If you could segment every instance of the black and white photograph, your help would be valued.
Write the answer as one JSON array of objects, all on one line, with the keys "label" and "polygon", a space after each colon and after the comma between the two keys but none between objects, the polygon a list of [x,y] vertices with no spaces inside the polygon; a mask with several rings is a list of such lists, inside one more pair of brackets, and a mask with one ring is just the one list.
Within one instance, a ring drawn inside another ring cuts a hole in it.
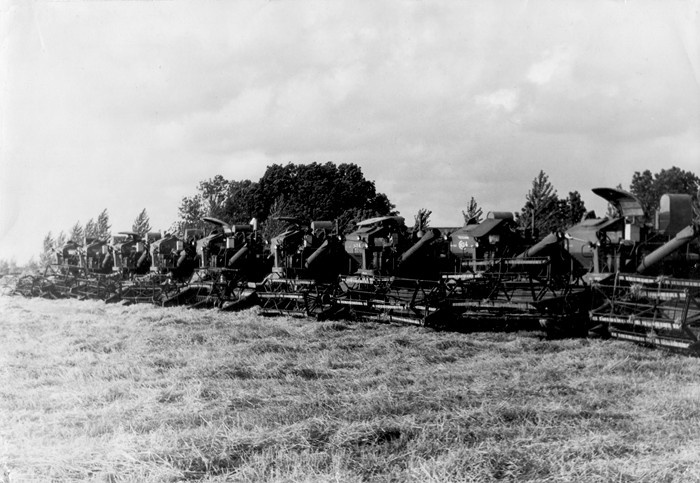
[{"label": "black and white photograph", "polygon": [[125,482],[700,482],[700,0],[327,0],[3,0],[0,14],[0,483]]}]

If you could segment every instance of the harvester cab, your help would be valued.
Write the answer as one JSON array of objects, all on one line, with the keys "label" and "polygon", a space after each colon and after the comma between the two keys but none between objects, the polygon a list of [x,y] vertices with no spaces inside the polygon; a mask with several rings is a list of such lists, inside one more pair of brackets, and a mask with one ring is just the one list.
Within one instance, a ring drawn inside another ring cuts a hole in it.
[{"label": "harvester cab", "polygon": [[148,248],[148,237],[144,237],[136,232],[131,232],[126,231],[118,233],[120,236],[113,238],[114,261],[114,265],[121,274],[127,278],[133,275],[143,275],[149,273],[151,262],[150,254]]}]

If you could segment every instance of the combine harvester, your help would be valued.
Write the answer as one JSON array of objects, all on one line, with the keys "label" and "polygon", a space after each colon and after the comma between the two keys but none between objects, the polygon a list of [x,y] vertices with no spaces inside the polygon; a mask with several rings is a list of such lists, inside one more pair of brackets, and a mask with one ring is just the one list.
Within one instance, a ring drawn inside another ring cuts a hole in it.
[{"label": "combine harvester", "polygon": [[660,207],[653,225],[643,223],[644,212],[639,201],[631,194],[621,190],[597,187],[593,192],[604,198],[618,208],[621,216],[612,219],[598,218],[586,220],[567,231],[571,254],[591,269],[585,278],[591,283],[598,300],[590,312],[591,322],[613,337],[681,351],[700,356],[700,248],[698,241],[700,230],[698,214],[694,213],[691,195],[665,194],[660,198]]},{"label": "combine harvester", "polygon": [[[158,305],[162,305],[164,301],[181,291],[186,284],[196,265],[196,255],[193,244],[184,242],[175,235],[167,234],[161,238],[159,234],[150,233],[142,240],[129,231],[121,234],[131,238],[120,243],[122,288],[119,295],[111,301],[123,300],[127,303],[152,303]],[[193,231],[187,230],[186,235],[192,237]]]},{"label": "combine harvester", "polygon": [[161,282],[174,284],[178,286],[186,284],[194,271],[197,267],[196,240],[202,236],[201,230],[186,229],[184,233],[185,241],[172,234],[167,234],[162,238],[154,242],[150,246],[150,253],[152,261],[151,271],[155,279],[159,278]]},{"label": "combine harvester", "polygon": [[226,310],[240,309],[256,303],[255,291],[249,285],[260,281],[269,271],[269,263],[265,245],[254,224],[242,224],[230,225],[218,218],[206,217],[202,219],[215,227],[209,235],[196,241],[196,257],[194,261],[198,265],[177,292],[164,298],[162,305],[167,306],[188,305],[194,307],[216,307]]},{"label": "combine harvester", "polygon": [[280,217],[276,219],[288,224],[283,232],[272,239],[270,248],[274,263],[271,273],[260,283],[255,286],[263,314],[270,315],[314,316],[322,319],[327,317],[334,304],[338,274],[347,273],[348,262],[340,238],[334,229],[334,224],[329,221],[313,221],[309,223],[293,217]]},{"label": "combine harvester", "polygon": [[586,332],[590,294],[581,277],[586,271],[567,251],[563,236],[552,233],[537,242],[518,228],[511,212],[491,212],[483,222],[465,226],[452,233],[449,239],[449,268],[442,276],[446,291],[446,298],[453,311],[459,313],[460,330],[498,327],[543,328],[550,334],[559,333],[571,334]]},{"label": "combine harvester", "polygon": [[81,299],[92,298],[105,300],[113,296],[119,290],[118,279],[111,274],[114,261],[111,250],[106,240],[86,239],[83,245],[71,240],[58,250],[54,250],[56,263],[49,264],[42,275],[26,275],[18,280],[15,292],[28,297],[34,296],[48,298],[77,298]]},{"label": "combine harvester", "polygon": [[561,236],[549,235],[536,244],[518,230],[512,213],[490,213],[483,222],[456,229],[429,229],[425,232],[410,233],[401,217],[379,217],[358,223],[356,231],[346,237],[345,249],[360,267],[354,274],[341,277],[337,303],[361,317],[422,325],[453,330],[475,330],[507,327],[520,328],[543,328],[550,332],[584,331],[586,326],[589,292],[580,279],[584,271],[567,253]]},{"label": "combine harvester", "polygon": [[114,258],[113,253],[107,239],[87,239],[84,251],[79,245],[76,249],[78,260],[78,270],[67,270],[68,282],[62,287],[67,288],[70,284],[70,288],[67,293],[69,296],[84,299],[95,299],[106,300],[114,296],[119,290],[119,278],[113,274]]},{"label": "combine harvester", "polygon": [[358,223],[354,232],[345,237],[345,250],[353,262],[352,275],[341,275],[337,292],[334,297],[336,305],[353,315],[368,319],[423,325],[435,325],[442,324],[453,315],[448,306],[440,279],[440,263],[447,253],[445,239],[437,228],[424,232],[410,233],[401,216],[385,216],[365,220]]},{"label": "combine harvester", "polygon": [[79,272],[84,271],[85,267],[81,265],[80,245],[70,239],[60,248],[53,248],[53,256],[55,256],[55,262],[48,265],[42,274],[37,275],[29,274],[21,276],[17,281],[14,292],[26,297],[65,298],[70,296],[70,291],[74,285]]},{"label": "combine harvester", "polygon": [[135,303],[155,303],[156,295],[148,278],[152,262],[149,249],[149,243],[151,239],[156,240],[160,239],[160,234],[150,233],[143,236],[138,233],[129,231],[123,231],[112,237],[112,248],[114,259],[114,268],[119,280],[119,287],[115,294],[105,301],[109,303],[122,301],[128,304]]}]

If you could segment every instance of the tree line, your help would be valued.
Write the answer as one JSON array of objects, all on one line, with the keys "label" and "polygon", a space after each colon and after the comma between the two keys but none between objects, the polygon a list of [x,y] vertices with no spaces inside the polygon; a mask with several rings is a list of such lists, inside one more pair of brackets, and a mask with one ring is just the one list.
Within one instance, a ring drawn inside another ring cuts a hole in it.
[{"label": "tree line", "polygon": [[[203,217],[215,217],[230,224],[247,223],[256,218],[265,239],[277,235],[284,227],[284,223],[276,219],[282,216],[298,218],[302,220],[335,220],[340,233],[348,233],[356,222],[370,217],[396,215],[395,206],[384,193],[378,192],[374,182],[366,179],[360,167],[355,164],[328,163],[270,165],[258,181],[244,180],[229,180],[220,175],[199,182],[194,195],[183,197],[178,208],[179,219],[171,225],[169,232],[182,236],[186,228],[207,229]],[[579,192],[574,190],[561,198],[543,170],[533,180],[530,190],[526,193],[524,206],[515,215],[520,228],[541,236],[556,231],[562,231],[580,221],[587,211]],[[696,202],[700,183],[700,178],[691,172],[672,167],[653,174],[648,170],[634,173],[628,190],[639,199],[646,214],[646,221],[652,220],[661,195],[667,192],[691,194]],[[50,231],[44,238],[44,250],[40,257],[39,265],[48,264],[53,250],[71,240],[81,242],[93,238],[107,238],[111,236],[108,210],[104,209],[98,216],[82,225],[78,222],[67,233],[61,232],[54,237]],[[464,225],[481,222],[485,214],[472,195],[462,212]],[[145,207],[134,220],[131,231],[144,235],[151,230],[149,217]],[[419,231],[429,227],[431,211],[422,207],[414,217],[413,229]],[[0,260],[0,272],[4,266]]]},{"label": "tree line", "polygon": [[335,220],[341,233],[347,231],[354,222],[371,217],[396,214],[395,207],[384,193],[377,192],[374,182],[367,180],[359,167],[354,164],[336,164],[329,162],[325,163],[271,165],[257,182],[249,180],[238,181],[226,179],[219,175],[200,182],[195,195],[183,198],[178,211],[180,218],[173,226],[173,231],[180,233],[186,228],[204,228],[202,218],[206,216],[217,218],[229,223],[247,223],[254,218],[261,224],[264,236],[275,236],[281,227],[276,218],[283,216],[295,217],[304,220]]},{"label": "tree line", "polygon": [[[356,164],[335,164],[330,162],[324,164],[314,163],[303,165],[290,163],[285,165],[272,164],[258,182],[248,180],[238,181],[225,179],[221,175],[200,182],[195,195],[183,198],[179,208],[180,220],[173,225],[173,230],[179,232],[185,227],[203,227],[202,217],[209,216],[221,219],[229,223],[246,223],[254,217],[262,224],[264,234],[269,237],[277,234],[281,228],[275,219],[280,216],[290,216],[308,220],[320,219],[336,220],[340,233],[347,233],[357,221],[375,216],[396,215],[397,211],[386,195],[376,191],[374,182],[366,179]],[[562,231],[579,222],[588,213],[579,191],[569,192],[560,197],[544,171],[540,171],[532,182],[532,186],[525,196],[525,204],[515,216],[519,226],[542,236],[555,231]],[[658,206],[660,195],[667,192],[691,194],[697,200],[700,179],[694,173],[673,167],[653,174],[648,170],[634,173],[629,191],[640,199],[646,214],[646,221],[651,220]],[[464,225],[482,222],[484,213],[473,195],[462,212]],[[431,211],[422,207],[414,217],[413,229],[419,231],[429,227]]]}]

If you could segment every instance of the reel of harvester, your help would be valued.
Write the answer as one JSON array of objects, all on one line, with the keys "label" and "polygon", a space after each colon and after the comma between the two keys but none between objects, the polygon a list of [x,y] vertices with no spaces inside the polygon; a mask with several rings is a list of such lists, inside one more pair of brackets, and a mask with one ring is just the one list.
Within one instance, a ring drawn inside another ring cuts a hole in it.
[{"label": "reel of harvester", "polygon": [[268,271],[268,266],[264,243],[253,224],[242,224],[230,225],[223,221],[212,217],[206,217],[202,219],[215,227],[211,234],[196,241],[196,260],[198,264],[180,290],[164,299],[163,306],[188,305],[194,307],[217,307],[227,310],[243,308],[255,302],[255,291],[249,285],[261,280]]},{"label": "reel of harvester", "polygon": [[645,224],[640,220],[644,213],[638,200],[632,194],[619,190],[600,188],[592,191],[617,203],[623,216],[618,218],[586,220],[597,230],[586,230],[580,225],[569,230],[579,238],[594,240],[581,250],[589,253],[593,268],[589,278],[597,296],[597,301],[590,313],[591,320],[613,337],[700,355],[700,247],[698,243],[700,224],[693,217],[692,199],[689,195],[666,194],[661,197],[659,211],[654,225]]},{"label": "reel of harvester", "polygon": [[424,325],[437,325],[437,321],[443,321],[452,317],[446,302],[444,287],[440,282],[439,261],[445,250],[444,238],[438,229],[431,229],[426,232],[409,233],[404,223],[404,218],[397,216],[384,216],[365,220],[358,223],[355,231],[345,237],[345,250],[355,265],[360,267],[351,275],[340,276],[339,288],[336,298],[336,304],[358,317],[366,319]]},{"label": "reel of harvester", "polygon": [[549,334],[585,330],[589,293],[580,278],[584,272],[579,264],[568,254],[563,237],[552,233],[536,243],[517,228],[512,213],[491,212],[483,222],[463,227],[450,234],[449,245],[450,252],[449,263],[451,271],[443,274],[449,306],[460,315],[460,330],[507,328],[528,329],[544,328]]},{"label": "reel of harvester", "polygon": [[347,261],[340,239],[335,232],[333,223],[329,221],[314,221],[307,223],[292,217],[280,217],[276,219],[288,223],[285,231],[271,240],[270,250],[274,261],[272,271],[256,288],[262,313],[266,315],[283,315],[328,317],[328,311],[333,305],[338,276],[347,265]]}]

